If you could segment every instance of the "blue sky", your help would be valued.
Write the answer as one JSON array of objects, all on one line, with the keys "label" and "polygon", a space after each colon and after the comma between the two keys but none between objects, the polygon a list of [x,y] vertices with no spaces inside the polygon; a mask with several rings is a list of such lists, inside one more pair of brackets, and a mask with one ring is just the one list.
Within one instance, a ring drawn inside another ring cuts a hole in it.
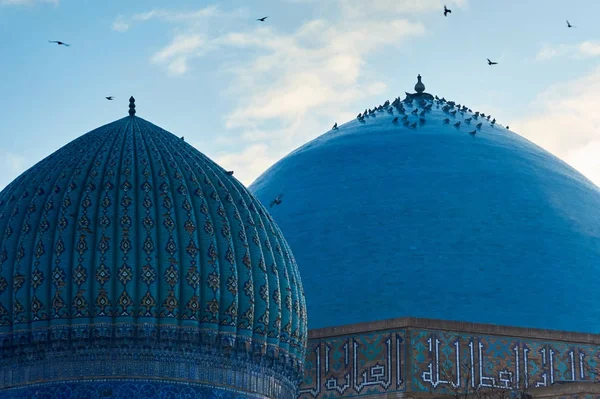
[{"label": "blue sky", "polygon": [[[0,34],[3,39],[0,63],[0,151],[0,189],[33,164],[84,133],[127,115],[129,95],[135,95],[138,115],[180,136],[229,170],[245,184],[250,184],[264,169],[295,148],[328,130],[334,122],[342,123],[355,117],[358,112],[412,90],[419,72],[428,91],[496,116],[498,121],[562,158],[600,185],[600,28],[597,23],[600,0],[556,0],[335,0],[221,1],[0,0]],[[47,40],[60,40],[71,44],[70,48],[50,44]],[[445,3],[454,12],[445,19],[441,13]],[[500,64],[490,68],[484,60],[489,57]],[[254,19],[269,15],[265,24]],[[568,30],[565,19],[577,27]],[[113,94],[115,102],[103,99]]]}]

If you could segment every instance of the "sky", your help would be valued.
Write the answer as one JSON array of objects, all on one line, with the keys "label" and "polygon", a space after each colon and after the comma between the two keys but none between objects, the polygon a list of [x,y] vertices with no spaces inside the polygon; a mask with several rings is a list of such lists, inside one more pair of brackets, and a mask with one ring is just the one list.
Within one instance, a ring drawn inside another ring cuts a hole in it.
[{"label": "sky", "polygon": [[[563,159],[598,185],[600,181],[600,37],[599,0],[272,0],[167,1],[81,0],[0,0],[0,189],[37,162],[84,133],[127,115],[129,96],[135,96],[137,115],[181,137],[225,168],[247,185],[287,153],[329,130],[334,122],[341,124],[355,117],[360,111],[413,91],[417,73],[422,75],[427,92],[493,115],[499,122]],[[69,43],[69,48],[47,42],[54,39]],[[443,17],[444,3],[453,13]],[[489,67],[486,57],[500,64]],[[576,27],[567,29],[567,19]],[[268,15],[264,23],[255,20]]]}]

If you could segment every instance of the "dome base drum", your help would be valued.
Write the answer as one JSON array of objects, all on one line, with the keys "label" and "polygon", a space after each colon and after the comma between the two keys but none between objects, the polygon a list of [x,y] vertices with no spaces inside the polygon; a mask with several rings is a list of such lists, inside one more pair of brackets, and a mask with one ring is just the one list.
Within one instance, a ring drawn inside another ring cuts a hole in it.
[{"label": "dome base drum", "polygon": [[[7,389],[0,393],[0,399],[27,399],[31,398],[40,399],[102,399],[106,398],[115,399],[153,399],[158,398],[181,399],[212,399],[216,398],[225,399],[266,399],[270,397],[280,398],[280,396],[264,396],[220,386],[202,385],[181,381],[139,380],[115,378],[108,378],[99,380],[76,380],[57,383],[34,384],[26,387]],[[254,381],[247,384],[260,385],[257,377],[253,375]],[[231,374],[227,381],[233,381],[236,377]]]}]

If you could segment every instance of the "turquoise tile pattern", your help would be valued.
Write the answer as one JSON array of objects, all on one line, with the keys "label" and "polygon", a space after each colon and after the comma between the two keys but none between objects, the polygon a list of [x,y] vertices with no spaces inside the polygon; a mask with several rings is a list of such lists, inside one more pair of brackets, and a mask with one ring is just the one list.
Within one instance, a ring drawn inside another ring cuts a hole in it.
[{"label": "turquoise tile pattern", "polygon": [[386,395],[402,392],[425,392],[439,394],[461,393],[484,389],[518,391],[524,391],[565,381],[596,381],[600,379],[599,370],[600,346],[584,343],[504,336],[420,329],[398,329],[309,340],[304,378],[299,391],[298,399],[323,399],[356,398],[377,394]]},{"label": "turquoise tile pattern", "polygon": [[413,359],[412,386],[413,391],[447,391],[457,387],[464,389],[467,384],[473,389],[478,387],[518,390],[549,386],[558,381],[595,381],[598,377],[597,372],[600,346],[572,342],[539,340],[502,336],[465,334],[456,332],[422,331],[411,331],[411,355]]},{"label": "turquoise tile pattern", "polygon": [[304,379],[300,387],[298,399],[326,399],[349,398],[406,391],[406,330],[393,330],[384,332],[377,332],[313,340],[309,341]]},{"label": "turquoise tile pattern", "polygon": [[[0,193],[0,386],[4,387],[60,378],[62,373],[78,373],[76,366],[89,364],[89,378],[118,372],[118,361],[133,367],[123,376],[144,371],[148,377],[174,376],[187,370],[197,379],[203,372],[191,373],[188,365],[215,364],[225,371],[232,367],[262,374],[294,392],[301,376],[307,337],[307,322],[303,288],[292,252],[276,224],[266,210],[240,182],[180,138],[135,115],[134,102],[129,116],[94,130],[69,143],[22,174]],[[147,366],[162,358],[171,360],[170,365]],[[39,366],[52,359],[45,369]],[[233,384],[243,388],[244,381]]]},{"label": "turquoise tile pattern", "polygon": [[133,380],[129,381],[86,381],[68,382],[57,384],[45,384],[9,390],[0,393],[0,399],[125,399],[153,399],[157,398],[166,399],[265,399],[265,397],[213,387],[167,382],[142,382]]}]

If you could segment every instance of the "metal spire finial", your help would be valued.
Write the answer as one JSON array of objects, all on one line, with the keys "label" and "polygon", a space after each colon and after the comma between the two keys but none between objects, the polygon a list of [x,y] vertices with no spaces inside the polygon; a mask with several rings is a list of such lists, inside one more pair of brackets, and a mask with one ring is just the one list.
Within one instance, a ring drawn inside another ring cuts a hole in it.
[{"label": "metal spire finial", "polygon": [[420,73],[417,77],[418,81],[415,86],[414,88],[416,92],[420,94],[424,92],[425,90],[425,86],[422,82],[421,80],[421,76]]},{"label": "metal spire finial", "polygon": [[129,114],[130,116],[134,116],[136,112],[135,107],[135,100],[133,96],[131,96],[129,100]]},{"label": "metal spire finial", "polygon": [[422,101],[425,100],[434,101],[434,96],[430,94],[425,92],[425,85],[421,82],[421,77],[420,73],[417,77],[418,81],[414,88],[416,93],[411,93],[405,92],[406,96],[405,101],[409,101],[418,100]]}]

